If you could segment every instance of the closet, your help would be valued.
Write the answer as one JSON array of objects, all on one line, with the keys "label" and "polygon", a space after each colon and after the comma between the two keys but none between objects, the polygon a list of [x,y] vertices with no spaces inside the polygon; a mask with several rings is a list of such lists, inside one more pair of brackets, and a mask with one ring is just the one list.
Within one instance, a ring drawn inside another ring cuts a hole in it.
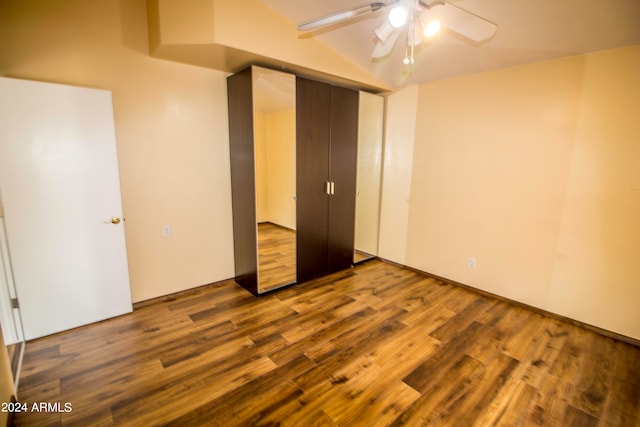
[{"label": "closet", "polygon": [[353,264],[358,113],[358,91],[298,77],[296,87],[297,183],[298,192],[297,220],[297,275],[300,282],[346,268]]},{"label": "closet", "polygon": [[[359,91],[256,66],[252,66],[229,77],[227,81],[228,95],[234,242],[235,280],[256,296],[291,284],[305,281],[349,267],[354,264],[354,234],[355,230]],[[267,246],[283,238],[264,235],[266,227],[280,236],[292,236],[290,245]]]}]

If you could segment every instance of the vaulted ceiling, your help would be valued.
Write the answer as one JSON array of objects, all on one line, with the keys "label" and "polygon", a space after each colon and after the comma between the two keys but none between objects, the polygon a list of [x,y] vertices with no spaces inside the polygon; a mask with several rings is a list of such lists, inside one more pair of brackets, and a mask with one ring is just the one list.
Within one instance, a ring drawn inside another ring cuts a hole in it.
[{"label": "vaulted ceiling", "polygon": [[[388,8],[331,27],[327,27],[304,36],[312,36],[391,86],[395,87],[546,60],[599,50],[640,43],[640,1],[636,0],[457,0],[454,4],[497,24],[499,28],[494,37],[484,44],[472,45],[454,34],[443,31],[427,44],[423,43],[415,57],[414,65],[403,65],[405,50],[400,39],[391,55],[381,60],[374,60],[370,57],[377,41],[373,31],[386,19]],[[362,5],[364,0],[262,0],[267,6],[296,24],[337,11]]]},{"label": "vaulted ceiling", "polygon": [[148,0],[151,55],[231,72],[235,72],[252,63],[309,75],[318,75],[379,92],[384,92],[409,85],[624,46],[640,44],[640,0],[450,0],[457,6],[497,24],[497,33],[486,42],[471,44],[463,38],[445,30],[416,50],[414,65],[403,65],[405,51],[401,37],[392,53],[381,59],[372,59],[371,54],[376,44],[374,32],[386,18],[389,7],[347,21],[310,32],[301,32],[296,29],[300,23],[338,11],[366,4],[365,0],[216,0]]}]

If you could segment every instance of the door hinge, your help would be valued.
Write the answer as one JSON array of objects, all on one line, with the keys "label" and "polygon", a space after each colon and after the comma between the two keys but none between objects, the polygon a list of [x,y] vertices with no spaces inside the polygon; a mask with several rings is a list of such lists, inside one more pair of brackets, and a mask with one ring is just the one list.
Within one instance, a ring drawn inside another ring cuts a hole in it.
[{"label": "door hinge", "polygon": [[19,309],[19,302],[17,298],[12,298],[11,301],[11,307],[14,309]]}]

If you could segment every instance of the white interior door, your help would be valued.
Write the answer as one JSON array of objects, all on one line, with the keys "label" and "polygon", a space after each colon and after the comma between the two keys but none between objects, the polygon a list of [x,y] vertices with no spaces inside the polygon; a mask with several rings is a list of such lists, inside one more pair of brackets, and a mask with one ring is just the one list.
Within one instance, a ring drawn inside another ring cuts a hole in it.
[{"label": "white interior door", "polygon": [[123,221],[111,223],[112,218],[123,218],[122,211],[111,92],[106,91],[0,77],[0,185],[4,210],[6,231],[14,277],[26,339],[31,339],[123,314],[132,310]]}]

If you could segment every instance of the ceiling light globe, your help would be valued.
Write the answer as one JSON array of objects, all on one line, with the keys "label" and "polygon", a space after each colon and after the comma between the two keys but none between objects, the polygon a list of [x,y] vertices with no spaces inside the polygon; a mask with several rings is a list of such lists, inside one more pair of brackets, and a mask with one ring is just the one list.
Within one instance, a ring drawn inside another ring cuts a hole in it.
[{"label": "ceiling light globe", "polygon": [[408,15],[407,10],[400,6],[396,6],[390,10],[389,15],[389,22],[393,28],[400,28],[404,26],[407,21]]},{"label": "ceiling light globe", "polygon": [[433,36],[438,33],[441,27],[440,21],[434,20],[430,22],[426,25],[425,25],[423,30],[424,36],[428,38]]}]

